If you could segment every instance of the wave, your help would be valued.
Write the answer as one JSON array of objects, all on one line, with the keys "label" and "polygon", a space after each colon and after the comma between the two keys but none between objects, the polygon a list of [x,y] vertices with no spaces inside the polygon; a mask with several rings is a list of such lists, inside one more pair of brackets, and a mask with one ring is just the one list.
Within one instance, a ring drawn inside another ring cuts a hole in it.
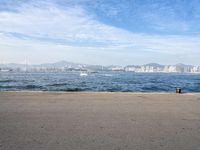
[{"label": "wave", "polygon": [[0,83],[5,83],[12,82],[16,82],[16,80],[11,80],[8,79],[4,80],[0,80]]},{"label": "wave", "polygon": [[36,89],[42,89],[42,86],[31,85],[21,86],[7,85],[0,85],[0,89],[21,89],[19,90],[23,89],[21,90],[25,89],[23,90]]},{"label": "wave", "polygon": [[0,89],[7,89],[16,88],[13,86],[4,86],[0,85]]},{"label": "wave", "polygon": [[156,86],[153,86],[149,87],[142,87],[141,89],[145,91],[169,91],[165,88],[164,88]]},{"label": "wave", "polygon": [[61,89],[51,90],[54,91],[60,91],[69,92],[73,92],[84,91],[82,89],[78,88],[69,88],[65,89]]},{"label": "wave", "polygon": [[27,89],[42,89],[42,86],[32,85],[27,85],[23,87],[22,85],[22,88]]},{"label": "wave", "polygon": [[114,75],[110,74],[100,74],[101,76],[112,77]]},{"label": "wave", "polygon": [[50,84],[46,86],[65,86],[69,84],[67,83],[56,83],[54,84]]}]

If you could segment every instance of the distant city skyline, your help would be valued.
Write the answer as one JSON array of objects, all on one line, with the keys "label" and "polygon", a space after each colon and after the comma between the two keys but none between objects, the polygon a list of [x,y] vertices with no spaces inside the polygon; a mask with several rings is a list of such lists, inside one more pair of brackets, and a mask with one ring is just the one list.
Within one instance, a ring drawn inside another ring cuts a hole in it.
[{"label": "distant city skyline", "polygon": [[155,63],[151,63],[142,65],[138,65],[132,64],[126,66],[112,65],[108,66],[104,66],[96,64],[95,65],[87,64],[74,63],[74,62],[61,61],[53,63],[48,63],[36,65],[32,64],[28,64],[27,60],[25,63],[21,64],[17,64],[13,63],[9,64],[0,64],[0,73],[3,72],[35,72],[33,73],[42,72],[64,72],[79,71],[83,71],[96,73],[100,71],[117,71],[130,72],[151,73],[200,73],[200,66],[196,66],[185,64],[164,65]]},{"label": "distant city skyline", "polygon": [[26,57],[32,64],[38,64],[58,61],[63,60],[73,62],[89,64],[112,65],[124,65],[135,64],[140,65],[154,62],[166,65],[181,63],[195,65],[200,65],[200,4],[198,0],[187,1],[177,0],[157,0],[153,1],[147,0],[119,0],[51,0],[0,0],[0,62],[17,63],[23,63]]}]

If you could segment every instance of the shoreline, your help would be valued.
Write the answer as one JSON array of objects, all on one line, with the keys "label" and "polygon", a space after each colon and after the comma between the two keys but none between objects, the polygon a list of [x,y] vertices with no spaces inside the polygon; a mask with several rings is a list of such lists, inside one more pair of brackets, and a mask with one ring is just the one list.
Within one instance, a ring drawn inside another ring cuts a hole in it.
[{"label": "shoreline", "polygon": [[145,94],[149,95],[148,94],[152,95],[156,94],[160,95],[158,94],[175,95],[200,95],[200,92],[185,92],[181,93],[171,92],[111,92],[107,91],[109,92],[104,91],[100,92],[102,91],[97,92],[95,91],[96,92],[90,91],[28,91],[22,90],[24,91],[0,91],[0,93],[40,93],[49,94],[47,93],[52,94],[60,94],[58,93],[63,94]]}]

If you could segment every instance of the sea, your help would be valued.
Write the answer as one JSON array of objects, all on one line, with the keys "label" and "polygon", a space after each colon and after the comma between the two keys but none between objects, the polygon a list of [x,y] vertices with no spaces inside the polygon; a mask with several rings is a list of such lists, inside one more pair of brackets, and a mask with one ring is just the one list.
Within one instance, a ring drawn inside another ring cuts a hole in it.
[{"label": "sea", "polygon": [[181,88],[185,92],[200,92],[200,74],[192,74],[170,73],[145,73],[123,72],[101,72],[89,74],[86,76],[80,76],[80,72],[53,73],[28,73],[0,72],[0,91],[62,91],[77,92],[75,91],[85,92],[83,91],[94,92],[174,92],[177,87]]}]

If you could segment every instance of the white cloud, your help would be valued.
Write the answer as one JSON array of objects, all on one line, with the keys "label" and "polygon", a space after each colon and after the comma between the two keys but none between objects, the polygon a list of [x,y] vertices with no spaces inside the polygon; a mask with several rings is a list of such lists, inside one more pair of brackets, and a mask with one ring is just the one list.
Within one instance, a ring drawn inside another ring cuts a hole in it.
[{"label": "white cloud", "polygon": [[[47,61],[55,59],[53,54],[59,54],[58,58],[62,59],[62,55],[66,56],[65,58],[73,59],[76,55],[78,60],[88,56],[80,54],[82,53],[91,54],[91,51],[95,51],[96,55],[102,52],[106,55],[119,55],[116,53],[124,53],[127,57],[140,55],[141,58],[146,57],[151,53],[150,58],[152,54],[171,55],[199,55],[200,37],[163,36],[155,36],[144,34],[137,34],[112,26],[104,24],[96,20],[93,15],[90,14],[80,6],[67,7],[61,9],[55,4],[45,2],[47,3],[31,3],[25,4],[18,8],[16,12],[0,12],[0,39],[1,37],[0,46],[0,54],[4,53],[5,49],[11,52],[20,53],[26,51],[30,53],[34,51],[40,51],[42,55],[49,54],[48,51],[52,54]],[[8,33],[16,33],[25,35],[25,39],[18,39],[7,34]],[[51,38],[51,41],[46,40],[45,42],[39,40]],[[84,43],[84,47],[77,44],[80,42]],[[67,56],[68,51],[70,53],[70,57]],[[56,42],[60,40],[63,41],[62,43]],[[96,44],[100,41],[100,45]]]}]

